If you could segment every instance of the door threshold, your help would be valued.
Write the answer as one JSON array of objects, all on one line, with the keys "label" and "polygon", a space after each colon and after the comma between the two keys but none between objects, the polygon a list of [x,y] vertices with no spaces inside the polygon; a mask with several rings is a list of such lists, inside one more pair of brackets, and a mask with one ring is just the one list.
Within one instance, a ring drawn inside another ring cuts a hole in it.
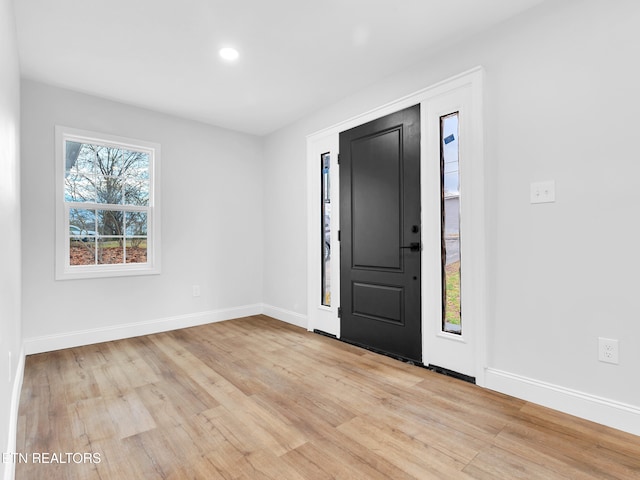
[{"label": "door threshold", "polygon": [[435,372],[441,374],[464,381],[469,383],[476,384],[476,378],[474,377],[457,372],[441,367],[431,364],[424,367]]},{"label": "door threshold", "polygon": [[476,385],[476,378],[468,375],[464,374],[432,364],[425,365],[421,362],[388,352],[383,351],[369,346],[339,338],[335,335],[316,329],[312,332],[320,335],[340,341],[344,343],[358,347],[374,353],[386,356],[405,363],[427,369],[431,371]]},{"label": "door threshold", "polygon": [[340,341],[372,352],[378,354],[383,355],[408,364],[417,366],[424,367],[423,363],[416,360],[401,356],[401,355],[389,352],[384,351],[370,346],[347,340],[340,338],[336,338]]},{"label": "door threshold", "polygon": [[314,333],[331,338],[336,339],[337,339],[337,336],[333,334],[321,330],[315,329],[314,328],[313,333]]}]

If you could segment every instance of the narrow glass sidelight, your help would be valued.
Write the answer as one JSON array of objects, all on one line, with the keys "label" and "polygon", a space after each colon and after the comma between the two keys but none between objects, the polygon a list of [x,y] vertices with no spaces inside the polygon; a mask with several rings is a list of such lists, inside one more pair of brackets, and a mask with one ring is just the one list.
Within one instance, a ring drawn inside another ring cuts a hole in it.
[{"label": "narrow glass sidelight", "polygon": [[441,200],[442,264],[442,287],[443,303],[442,332],[462,335],[461,300],[461,285],[460,218],[460,195],[458,123],[459,117],[458,111],[440,118],[441,179]]},{"label": "narrow glass sidelight", "polygon": [[331,214],[330,191],[330,153],[321,154],[321,223],[321,238],[322,252],[321,257],[322,293],[321,302],[323,306],[331,306],[330,264],[331,252],[331,239],[330,234]]}]

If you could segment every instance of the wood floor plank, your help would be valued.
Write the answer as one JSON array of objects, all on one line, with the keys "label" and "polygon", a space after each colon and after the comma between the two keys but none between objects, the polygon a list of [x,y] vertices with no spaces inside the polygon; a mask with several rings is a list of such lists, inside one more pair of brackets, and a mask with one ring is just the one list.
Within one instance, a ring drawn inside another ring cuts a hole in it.
[{"label": "wood floor plank", "polygon": [[439,422],[435,422],[413,416],[405,416],[394,410],[389,409],[384,415],[385,421],[383,425],[387,425],[409,437],[414,438],[430,448],[432,448],[453,459],[468,464],[488,443],[462,430],[453,429]]},{"label": "wood floor plank", "polygon": [[480,480],[523,480],[570,479],[573,477],[567,477],[559,474],[525,458],[492,445],[478,454],[464,469],[464,472],[472,478]]},{"label": "wood floor plank", "polygon": [[[538,405],[527,403],[521,409],[521,415],[528,421],[548,430],[562,434],[568,434],[578,441],[586,439],[593,448],[600,447],[623,454],[635,460],[633,464],[636,468],[640,468],[640,442],[637,436],[572,416]],[[592,446],[590,439],[597,438],[596,444]]]},{"label": "wood floor plank", "polygon": [[324,470],[331,474],[335,479],[360,479],[383,480],[393,479],[402,480],[415,480],[416,478],[403,469],[398,467],[383,457],[368,449],[359,443],[351,441],[349,437],[338,430],[333,429],[322,439],[311,442],[315,447],[311,453],[306,449],[306,445],[299,447],[298,451],[305,449],[305,455],[317,464],[322,465]]},{"label": "wood floor plank", "polygon": [[232,472],[233,477],[239,480],[278,480],[282,479],[299,480],[307,480],[303,476],[288,464],[275,455],[270,451],[258,450],[243,457],[231,466],[224,463],[224,459],[217,455],[211,455],[207,458],[221,469]]},{"label": "wood floor plank", "polygon": [[[522,425],[508,425],[496,438],[495,445],[506,451],[519,456],[552,472],[556,475],[579,480],[587,480],[621,478],[632,478],[632,472],[602,458],[592,458],[590,453],[579,443],[575,443],[558,437],[556,433],[551,434]],[[616,471],[615,475],[610,475],[609,471]]]},{"label": "wood floor plank", "polygon": [[79,401],[69,405],[67,411],[70,418],[70,433],[76,438],[86,438],[86,446],[92,441],[97,441],[115,438],[120,438],[118,428],[114,423],[108,409],[104,398],[99,396],[94,398]]},{"label": "wood floor plank", "polygon": [[145,405],[134,390],[123,395],[105,397],[105,402],[107,410],[113,421],[118,431],[117,435],[121,439],[154,429],[156,424],[152,416]]},{"label": "wood floor plank", "polygon": [[338,427],[340,431],[350,437],[352,441],[357,442],[416,478],[454,478],[467,479],[471,478],[461,471],[467,465],[455,459],[397,430],[393,426],[385,425],[383,420],[378,419],[375,423],[365,417],[358,417]]},{"label": "wood floor plank", "polygon": [[337,341],[260,315],[214,324],[27,357],[18,420],[17,451],[27,456],[43,452],[74,452],[99,456],[100,462],[59,464],[29,461],[16,464],[16,479],[78,480],[311,479],[377,480],[430,479],[640,479],[640,438],[491,391]]},{"label": "wood floor plank", "polygon": [[207,404],[203,403],[193,392],[187,389],[180,383],[163,380],[157,383],[142,386],[135,389],[136,393],[148,410],[156,425],[161,426],[175,426],[179,425],[187,418],[213,407],[217,402],[212,401]]}]

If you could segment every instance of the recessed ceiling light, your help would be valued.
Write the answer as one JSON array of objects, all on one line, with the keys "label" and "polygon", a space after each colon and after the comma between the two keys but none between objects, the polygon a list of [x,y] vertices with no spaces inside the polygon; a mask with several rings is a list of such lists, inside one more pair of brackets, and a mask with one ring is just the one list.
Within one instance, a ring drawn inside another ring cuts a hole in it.
[{"label": "recessed ceiling light", "polygon": [[236,49],[228,47],[227,47],[220,49],[219,53],[220,57],[227,61],[232,61],[237,60],[239,56],[239,52]]}]

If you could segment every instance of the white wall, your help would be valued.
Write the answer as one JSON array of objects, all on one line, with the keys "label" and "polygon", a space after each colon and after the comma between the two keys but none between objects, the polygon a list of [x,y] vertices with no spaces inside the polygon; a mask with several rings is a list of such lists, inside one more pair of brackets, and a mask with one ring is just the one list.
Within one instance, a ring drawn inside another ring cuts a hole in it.
[{"label": "white wall", "polygon": [[[24,336],[27,353],[95,341],[239,316],[258,311],[262,296],[263,238],[263,178],[262,145],[260,138],[217,128],[30,81],[22,82],[22,103],[23,301]],[[160,192],[162,199],[162,271],[161,275],[62,281],[54,280],[54,125],[61,125],[161,143],[162,169]],[[201,297],[192,297],[192,284],[201,286]]]},{"label": "white wall", "polygon": [[[17,412],[13,393],[19,386],[20,375],[17,374],[21,351],[21,319],[20,214],[20,163],[19,159],[20,95],[19,69],[13,9],[11,0],[0,0],[0,232],[0,315],[0,453],[13,450],[15,443],[15,423]],[[3,471],[11,466],[0,464],[0,477],[5,478]]]},{"label": "white wall", "polygon": [[[640,318],[636,300],[640,262],[640,226],[638,222],[640,164],[635,143],[640,127],[640,65],[637,61],[637,47],[640,43],[640,4],[634,0],[619,0],[615,2],[565,0],[548,2],[473,39],[450,47],[412,67],[265,138],[266,179],[265,184],[265,235],[264,302],[303,314],[306,310],[305,294],[306,224],[303,210],[306,148],[304,136],[418,90],[477,65],[485,67],[485,139],[489,291],[488,367],[496,373],[505,373],[520,386],[508,393],[535,398],[524,386],[529,380],[550,395],[557,386],[566,396],[552,405],[606,423],[606,419],[561,403],[587,398],[589,409],[603,399],[610,404],[623,403],[635,417],[634,431],[640,432]],[[555,179],[557,202],[535,206],[529,203],[529,182]],[[620,339],[620,365],[599,363],[596,338],[600,336]]]}]

